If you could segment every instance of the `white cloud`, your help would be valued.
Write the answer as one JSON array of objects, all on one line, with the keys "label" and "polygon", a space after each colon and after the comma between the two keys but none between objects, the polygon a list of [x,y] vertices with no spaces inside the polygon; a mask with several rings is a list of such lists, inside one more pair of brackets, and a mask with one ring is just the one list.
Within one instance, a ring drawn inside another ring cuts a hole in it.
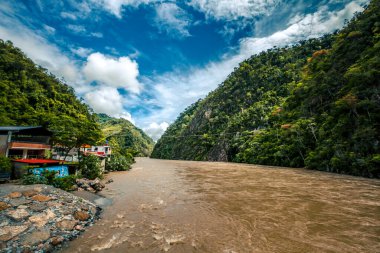
[{"label": "white cloud", "polygon": [[61,17],[67,19],[76,20],[77,18],[77,16],[75,14],[67,12],[61,12],[60,15]]},{"label": "white cloud", "polygon": [[68,24],[66,27],[68,30],[76,34],[85,34],[87,31],[85,27],[81,25],[78,25]]},{"label": "white cloud", "polygon": [[83,58],[86,58],[89,54],[93,52],[93,50],[88,48],[79,47],[77,48],[73,48],[69,49],[72,50],[70,51],[77,55]]},{"label": "white cloud", "polygon": [[128,112],[124,111],[124,112],[117,114],[113,115],[113,117],[126,119],[127,120],[131,122],[132,124],[136,124],[135,123],[134,119],[133,119],[131,114]]},{"label": "white cloud", "polygon": [[175,3],[164,3],[157,5],[155,9],[156,13],[154,20],[155,25],[160,31],[165,33],[170,36],[175,37],[186,37],[190,36],[188,28],[191,23],[189,15],[182,9],[178,7]]},{"label": "white cloud", "polygon": [[130,113],[124,110],[123,100],[123,96],[120,94],[116,88],[105,86],[101,86],[96,89],[85,94],[85,100],[91,107],[96,113],[104,113],[110,116],[117,118],[121,118],[125,119],[129,121],[133,124],[136,124]]},{"label": "white cloud", "polygon": [[105,113],[109,115],[117,115],[122,113],[123,111],[122,97],[116,88],[106,87],[105,88],[104,86],[97,89],[86,94],[85,97],[86,102],[92,107],[95,112],[101,113]]},{"label": "white cloud", "polygon": [[143,127],[144,132],[148,134],[154,141],[157,141],[160,137],[166,130],[169,126],[170,125],[166,122],[163,122],[159,124],[155,122],[152,122],[148,127],[144,128]]},{"label": "white cloud", "polygon": [[93,32],[89,34],[92,36],[98,38],[103,38],[103,34],[100,32]]},{"label": "white cloud", "polygon": [[68,30],[74,34],[82,36],[87,36],[91,37],[102,38],[103,36],[103,34],[99,32],[89,32],[86,28],[85,26],[81,25],[67,24],[66,27]]},{"label": "white cloud", "polygon": [[47,25],[43,25],[43,27],[46,31],[48,34],[54,34],[56,30],[56,29],[52,27]]},{"label": "white cloud", "polygon": [[97,52],[92,54],[88,56],[87,61],[83,69],[83,73],[88,81],[96,81],[106,85],[118,88],[124,88],[129,91],[133,93],[139,93],[142,87],[137,78],[139,74],[138,66],[137,62],[132,60],[128,57],[122,57],[114,59]]},{"label": "white cloud", "polygon": [[265,15],[271,12],[277,4],[281,2],[280,0],[233,0],[235,1],[227,0],[190,0],[189,5],[202,12],[208,17],[218,20],[224,19],[227,20],[236,20],[240,18],[251,18],[255,16]]}]

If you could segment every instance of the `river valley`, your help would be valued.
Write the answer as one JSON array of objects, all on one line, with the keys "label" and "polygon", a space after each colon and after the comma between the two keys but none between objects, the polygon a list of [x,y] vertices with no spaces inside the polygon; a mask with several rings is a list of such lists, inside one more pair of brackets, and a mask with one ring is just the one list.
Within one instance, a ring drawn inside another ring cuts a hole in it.
[{"label": "river valley", "polygon": [[291,253],[316,252],[380,252],[380,181],[348,176],[306,170],[227,163],[172,161],[138,158],[131,171],[110,173],[108,177],[114,180],[102,194],[114,202],[103,211],[103,218],[77,239],[69,243],[61,252],[127,252],[131,253],[160,252],[173,252],[248,253],[286,252]]}]

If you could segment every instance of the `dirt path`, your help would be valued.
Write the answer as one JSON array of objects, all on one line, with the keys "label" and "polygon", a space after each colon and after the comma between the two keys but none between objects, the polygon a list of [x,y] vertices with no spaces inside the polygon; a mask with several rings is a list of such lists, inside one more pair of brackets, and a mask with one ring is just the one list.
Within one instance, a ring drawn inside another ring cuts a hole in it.
[{"label": "dirt path", "polygon": [[212,253],[239,252],[301,252],[380,252],[380,181],[298,169],[290,169],[223,163],[169,161],[140,158],[130,172],[114,172],[109,176],[114,180],[102,194],[113,199],[113,204],[105,209],[102,219],[89,229],[79,238],[71,242],[63,252],[208,252]]}]

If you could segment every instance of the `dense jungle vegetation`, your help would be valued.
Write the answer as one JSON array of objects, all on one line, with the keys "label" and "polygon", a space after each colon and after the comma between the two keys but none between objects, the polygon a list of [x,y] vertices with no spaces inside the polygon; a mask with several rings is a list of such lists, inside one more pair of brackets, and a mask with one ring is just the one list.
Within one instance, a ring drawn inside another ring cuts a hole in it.
[{"label": "dense jungle vegetation", "polygon": [[167,130],[154,147],[152,158],[199,160],[229,161],[281,166],[304,167],[325,171],[372,177],[380,177],[380,152],[379,147],[380,123],[380,0],[373,0],[363,13],[357,14],[340,32],[317,39],[302,41],[295,45],[282,48],[274,48],[251,57],[240,64],[219,87],[205,98],[187,108]]}]

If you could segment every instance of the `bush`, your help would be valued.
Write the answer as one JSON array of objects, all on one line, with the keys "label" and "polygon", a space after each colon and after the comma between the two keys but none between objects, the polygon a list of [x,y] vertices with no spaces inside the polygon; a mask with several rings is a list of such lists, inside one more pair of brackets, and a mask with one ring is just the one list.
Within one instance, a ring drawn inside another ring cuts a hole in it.
[{"label": "bush", "polygon": [[0,155],[0,171],[7,172],[11,172],[12,166],[11,160],[8,158],[2,155]]},{"label": "bush", "polygon": [[68,176],[60,178],[54,178],[53,182],[53,186],[57,188],[59,188],[63,190],[68,191],[72,189],[72,185],[73,187],[76,183],[76,181],[77,177],[75,175],[71,175],[69,176]]},{"label": "bush", "polygon": [[58,172],[56,171],[52,171],[44,170],[41,174],[42,177],[46,178],[47,182],[47,184],[52,185],[53,185],[55,178]]},{"label": "bush", "polygon": [[99,158],[93,155],[88,155],[90,156],[85,156],[80,163],[80,168],[82,176],[84,177],[92,180],[98,177],[99,178],[103,177],[102,176],[102,172],[100,168],[100,162]]},{"label": "bush", "polygon": [[37,175],[31,174],[27,175],[25,175],[22,179],[22,184],[28,185],[35,184],[48,184],[48,180],[45,177]]},{"label": "bush", "polygon": [[128,157],[128,158],[119,154],[117,154],[112,156],[110,161],[108,161],[106,165],[106,169],[109,171],[125,171],[130,169],[131,167],[130,157]]}]

